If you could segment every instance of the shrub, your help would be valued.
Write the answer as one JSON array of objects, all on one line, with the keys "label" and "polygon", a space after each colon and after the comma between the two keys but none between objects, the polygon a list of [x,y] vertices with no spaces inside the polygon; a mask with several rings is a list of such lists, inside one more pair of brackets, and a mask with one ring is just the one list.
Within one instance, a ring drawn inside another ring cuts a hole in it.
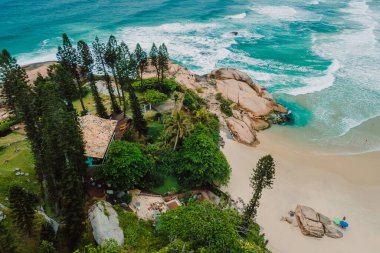
[{"label": "shrub", "polygon": [[216,99],[220,102],[220,108],[221,110],[226,116],[231,117],[233,114],[231,107],[232,103],[230,100],[224,98],[221,93],[217,93],[216,95]]},{"label": "shrub", "polygon": [[9,134],[11,131],[11,126],[18,123],[18,121],[15,117],[11,117],[11,118],[4,120],[0,122],[0,137]]},{"label": "shrub", "polygon": [[168,96],[167,95],[156,90],[150,89],[146,91],[145,90],[144,96],[144,100],[152,104],[159,104],[165,102],[168,98]]},{"label": "shrub", "polygon": [[144,119],[147,121],[152,121],[156,119],[157,112],[152,110],[149,110],[145,112],[144,115]]},{"label": "shrub", "polygon": [[191,90],[187,90],[185,94],[184,100],[183,103],[186,108],[192,112],[200,109],[206,105],[205,101],[201,98],[194,92]]},{"label": "shrub", "polygon": [[214,184],[223,185],[228,182],[231,171],[231,169],[223,153],[219,150],[218,146],[214,141],[209,131],[205,126],[197,125],[191,135],[185,139],[182,152],[182,164],[176,167],[176,171],[181,181],[187,185],[195,186],[196,187],[214,185]]},{"label": "shrub", "polygon": [[135,91],[143,92],[150,89],[157,90],[162,92],[168,95],[170,94],[179,88],[179,86],[175,80],[173,79],[164,79],[163,83],[158,83],[156,78],[150,78],[142,80],[144,81],[142,87],[140,81],[136,81],[132,83],[132,86],[137,90]]}]

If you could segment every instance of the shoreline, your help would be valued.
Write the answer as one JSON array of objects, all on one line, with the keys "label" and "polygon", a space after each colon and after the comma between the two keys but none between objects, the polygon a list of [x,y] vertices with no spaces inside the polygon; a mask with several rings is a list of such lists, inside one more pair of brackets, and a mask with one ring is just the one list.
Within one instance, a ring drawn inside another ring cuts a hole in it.
[{"label": "shoreline", "polygon": [[[258,212],[257,221],[269,241],[269,249],[276,253],[307,252],[313,253],[326,252],[340,252],[344,253],[365,252],[377,252],[377,237],[380,221],[378,213],[380,206],[380,171],[378,167],[380,160],[380,152],[352,155],[321,154],[312,152],[286,138],[281,140],[269,130],[258,133],[261,143],[255,147],[246,146],[226,137],[226,133],[222,133],[226,143],[223,151],[232,168],[231,178],[228,186],[223,189],[231,194],[234,199],[240,197],[247,203],[253,193],[249,183],[249,178],[259,158],[267,154],[271,154],[276,162],[276,178],[272,189],[264,189],[263,194]],[[297,204],[307,205],[331,218],[346,216],[350,224],[350,228],[343,232],[345,236],[339,240],[326,237],[320,239],[303,236],[299,228],[279,220],[284,216],[287,216],[288,210],[294,210]]]}]

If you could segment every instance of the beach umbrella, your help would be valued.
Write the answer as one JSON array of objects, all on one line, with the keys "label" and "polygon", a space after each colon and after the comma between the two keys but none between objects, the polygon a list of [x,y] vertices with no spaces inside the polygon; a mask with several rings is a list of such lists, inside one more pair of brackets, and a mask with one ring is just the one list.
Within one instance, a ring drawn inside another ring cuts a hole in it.
[{"label": "beach umbrella", "polygon": [[334,218],[333,222],[337,225],[340,225],[341,219],[338,218]]}]

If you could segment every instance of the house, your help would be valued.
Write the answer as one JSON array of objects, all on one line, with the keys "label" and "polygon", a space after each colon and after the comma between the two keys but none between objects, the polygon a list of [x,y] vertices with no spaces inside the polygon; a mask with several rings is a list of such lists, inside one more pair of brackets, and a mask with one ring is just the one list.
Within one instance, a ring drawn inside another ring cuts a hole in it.
[{"label": "house", "polygon": [[80,126],[83,134],[83,138],[85,147],[85,155],[87,158],[86,163],[90,167],[96,166],[102,164],[106,157],[107,152],[110,144],[114,139],[115,131],[118,121],[114,120],[106,119],[91,115],[86,115],[79,118]]}]

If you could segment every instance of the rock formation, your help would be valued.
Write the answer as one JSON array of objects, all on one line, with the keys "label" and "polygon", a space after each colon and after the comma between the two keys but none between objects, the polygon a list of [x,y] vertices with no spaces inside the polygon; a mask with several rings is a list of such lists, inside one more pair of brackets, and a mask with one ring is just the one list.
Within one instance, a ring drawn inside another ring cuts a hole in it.
[{"label": "rock formation", "polygon": [[[253,145],[258,143],[256,132],[268,128],[274,123],[280,123],[286,119],[287,109],[275,101],[269,92],[251,79],[248,75],[238,70],[225,68],[212,71],[210,74],[202,76],[195,75],[183,66],[173,63],[169,66],[168,76],[176,79],[177,82],[189,89],[194,91],[207,102],[210,111],[218,116],[222,125],[227,126],[236,140],[248,145]],[[234,106],[233,117],[228,117],[221,112],[220,107],[220,103],[216,98],[216,93],[220,93],[224,99],[230,100]],[[154,77],[155,73],[153,69],[148,70],[145,77]]]},{"label": "rock formation", "polygon": [[304,235],[311,236],[319,238],[323,237],[325,235],[329,237],[336,238],[343,238],[343,233],[334,226],[331,220],[326,216],[320,213],[318,213],[312,208],[306,206],[298,205],[296,208],[295,213],[299,228]]},{"label": "rock formation", "polygon": [[105,244],[106,240],[113,239],[121,246],[124,242],[124,235],[122,230],[119,226],[118,216],[115,210],[113,209],[111,204],[105,201],[97,201],[89,210],[89,218],[93,231],[93,235],[96,242],[100,245]]}]

